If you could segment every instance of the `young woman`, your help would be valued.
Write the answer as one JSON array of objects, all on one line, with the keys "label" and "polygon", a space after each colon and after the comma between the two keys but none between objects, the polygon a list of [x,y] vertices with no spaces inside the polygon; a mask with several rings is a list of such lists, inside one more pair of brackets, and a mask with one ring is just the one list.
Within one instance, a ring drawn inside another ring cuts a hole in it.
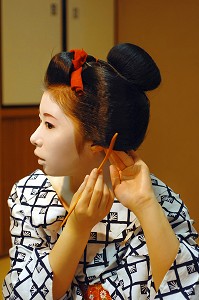
[{"label": "young woman", "polygon": [[[128,43],[117,45],[111,49],[107,57],[107,61],[97,60],[82,50],[74,50],[57,54],[50,61],[45,78],[45,88],[40,105],[40,124],[31,137],[31,142],[35,147],[35,154],[43,170],[37,170],[30,175],[20,180],[13,188],[8,201],[11,214],[11,233],[13,245],[10,250],[11,268],[3,284],[4,299],[165,299],[198,299],[199,287],[198,247],[194,240],[197,236],[185,206],[178,196],[171,189],[149,172],[148,167],[135,152],[144,139],[149,119],[149,100],[144,92],[158,87],[161,80],[159,70],[152,58],[140,47]],[[110,159],[101,165],[105,155]]]}]

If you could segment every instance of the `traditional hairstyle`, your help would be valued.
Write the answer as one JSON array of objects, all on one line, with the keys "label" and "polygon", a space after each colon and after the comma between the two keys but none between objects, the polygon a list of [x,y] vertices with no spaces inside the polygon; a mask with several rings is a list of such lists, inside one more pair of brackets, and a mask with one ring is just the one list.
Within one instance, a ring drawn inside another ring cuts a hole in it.
[{"label": "traditional hairstyle", "polygon": [[99,145],[103,147],[108,147],[113,136],[117,131],[118,135],[114,149],[119,150],[127,151],[132,149],[136,150],[140,145],[144,139],[148,125],[149,119],[149,101],[145,93],[146,91],[154,89],[160,84],[161,80],[159,69],[149,54],[139,47],[129,43],[125,43],[114,46],[108,54],[107,61],[97,60],[92,56],[88,55],[82,66],[81,75],[83,86],[83,92],[73,91],[71,88],[71,75],[74,70],[73,62],[74,56],[74,52],[63,52],[56,55],[52,58],[47,69],[45,77],[45,88],[52,94],[53,98],[61,107],[66,114],[72,118],[83,138],[84,139],[92,141],[94,145]]}]

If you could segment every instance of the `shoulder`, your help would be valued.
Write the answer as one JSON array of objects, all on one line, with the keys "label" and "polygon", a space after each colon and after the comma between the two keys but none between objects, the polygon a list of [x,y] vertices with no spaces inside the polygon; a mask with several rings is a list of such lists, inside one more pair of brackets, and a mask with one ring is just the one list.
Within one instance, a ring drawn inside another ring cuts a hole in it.
[{"label": "shoulder", "polygon": [[151,180],[153,188],[155,194],[157,199],[158,199],[158,202],[162,203],[166,202],[171,203],[173,203],[177,201],[180,204],[182,204],[182,200],[180,199],[180,195],[176,193],[166,184],[158,178],[155,175],[151,174]]},{"label": "shoulder", "polygon": [[179,194],[175,193],[171,188],[158,178],[155,175],[151,174],[151,179],[154,192],[156,197],[158,201],[162,207],[167,213],[168,216],[173,217],[174,217],[174,214],[178,212],[183,216],[181,217],[189,218],[188,210],[185,204],[181,199]]},{"label": "shoulder", "polygon": [[46,181],[47,177],[42,170],[38,169],[34,171],[33,172],[17,181],[14,186],[18,187],[23,186],[25,186],[29,184],[29,183],[32,184],[37,185],[41,185],[42,182]]},{"label": "shoulder", "polygon": [[48,187],[52,186],[51,185],[48,179],[44,173],[40,170],[38,169],[29,175],[21,179],[16,183],[14,185],[11,191],[10,196],[9,198],[13,198],[12,199],[20,202],[24,200],[28,201],[29,200],[41,191]]},{"label": "shoulder", "polygon": [[61,203],[60,204],[59,198],[56,192],[53,188],[50,182],[45,174],[41,170],[37,170],[29,175],[19,180],[13,187],[8,200],[8,205],[10,209],[10,213],[12,218],[19,220],[28,219],[31,224],[35,227],[51,224],[64,217],[65,215],[65,210]]}]

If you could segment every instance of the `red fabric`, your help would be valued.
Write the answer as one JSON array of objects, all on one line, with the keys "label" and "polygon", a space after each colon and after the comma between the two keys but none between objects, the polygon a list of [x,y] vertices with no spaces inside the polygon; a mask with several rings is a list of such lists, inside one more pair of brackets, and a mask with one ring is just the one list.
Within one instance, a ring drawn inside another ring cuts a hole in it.
[{"label": "red fabric", "polygon": [[89,285],[83,288],[82,289],[83,295],[85,300],[112,300],[109,293],[105,290],[101,284],[97,284],[93,285]]},{"label": "red fabric", "polygon": [[74,53],[74,58],[72,61],[74,69],[71,74],[71,86],[72,90],[75,90],[76,92],[83,91],[83,85],[81,73],[82,73],[82,66],[86,61],[88,54],[83,50],[76,49],[69,51],[73,53]]}]

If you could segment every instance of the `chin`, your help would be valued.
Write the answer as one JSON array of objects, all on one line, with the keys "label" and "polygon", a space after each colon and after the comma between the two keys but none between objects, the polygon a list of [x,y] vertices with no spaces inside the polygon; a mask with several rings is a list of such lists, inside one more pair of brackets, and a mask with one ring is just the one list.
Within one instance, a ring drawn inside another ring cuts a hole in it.
[{"label": "chin", "polygon": [[50,170],[49,168],[45,167],[43,167],[43,170],[46,175],[54,177],[58,177],[67,176],[64,174],[65,173],[57,170]]},{"label": "chin", "polygon": [[49,167],[43,166],[43,170],[46,175],[51,176],[56,176],[58,175],[54,175],[57,173],[53,171],[48,168]]}]

